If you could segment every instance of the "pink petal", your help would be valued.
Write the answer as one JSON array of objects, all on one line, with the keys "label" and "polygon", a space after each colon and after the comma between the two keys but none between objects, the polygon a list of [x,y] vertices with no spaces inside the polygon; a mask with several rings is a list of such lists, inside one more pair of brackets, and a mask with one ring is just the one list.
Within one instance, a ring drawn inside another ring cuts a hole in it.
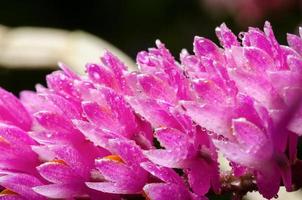
[{"label": "pink petal", "polygon": [[280,46],[275,37],[271,25],[268,21],[266,21],[264,27],[264,31],[266,36],[270,43],[272,47],[272,57],[275,58],[275,62],[278,68],[281,69],[284,67],[285,62]]},{"label": "pink petal", "polygon": [[123,185],[116,184],[118,183],[106,182],[86,182],[87,187],[91,188],[91,189],[107,193],[118,194],[133,194],[138,193],[140,192],[136,190],[132,190],[128,188],[122,184]]},{"label": "pink petal", "polygon": [[302,69],[302,60],[300,58],[293,56],[288,56],[287,59],[287,63],[291,71],[297,72],[301,73]]},{"label": "pink petal", "polygon": [[10,175],[0,176],[0,184],[6,188],[17,193],[23,197],[24,197],[27,199],[35,199],[40,200],[45,199],[45,198],[38,194],[34,192],[31,188],[37,186],[42,185],[41,181],[39,180],[35,177],[30,175],[24,174],[18,173],[20,174],[14,174]]},{"label": "pink petal", "polygon": [[254,70],[258,72],[264,72],[269,69],[274,69],[274,62],[272,58],[264,51],[260,49],[253,47],[245,47],[244,50],[244,55],[248,62],[248,66],[250,67],[252,71]]},{"label": "pink petal", "polygon": [[39,186],[33,187],[33,190],[37,193],[44,196],[49,198],[60,199],[64,199],[73,198],[77,196],[83,195],[86,192],[83,186],[83,185],[76,183],[61,183],[59,184],[52,184]]},{"label": "pink petal", "polygon": [[192,189],[195,193],[199,195],[203,195],[207,193],[209,191],[211,184],[211,175],[209,172],[209,166],[203,161],[197,161],[197,162],[191,165],[186,171],[188,174],[188,181]]},{"label": "pink petal", "polygon": [[155,134],[161,145],[167,149],[175,150],[179,148],[180,146],[182,149],[182,151],[189,151],[189,149],[192,145],[190,143],[190,139],[188,135],[186,135],[186,133],[181,132],[176,129],[168,128],[159,128],[161,129],[157,129]]},{"label": "pink petal", "polygon": [[178,149],[169,150],[165,150],[161,149],[155,150],[144,151],[145,156],[151,161],[156,164],[167,167],[172,168],[179,168],[183,167],[183,162],[187,157],[187,152],[180,151],[182,147],[178,147]]},{"label": "pink petal", "polygon": [[210,40],[202,37],[195,36],[194,41],[194,53],[199,56],[203,56],[208,57],[218,62],[220,61],[221,62],[223,61],[223,57],[221,51],[217,45]]},{"label": "pink petal", "polygon": [[244,35],[243,42],[243,46],[250,46],[259,48],[266,52],[268,55],[272,55],[272,47],[269,41],[264,34],[264,33],[257,29],[251,29],[246,33]]},{"label": "pink petal", "polygon": [[154,176],[167,183],[173,183],[177,184],[182,185],[184,184],[182,179],[173,169],[156,165],[151,162],[143,162],[145,163],[141,163],[141,165],[143,168]]},{"label": "pink petal", "polygon": [[102,128],[108,129],[114,131],[119,129],[118,123],[114,117],[115,117],[110,107],[109,109],[106,105],[102,107],[97,104],[98,103],[92,102],[88,102],[86,101],[82,103],[83,110],[86,117],[89,121]]},{"label": "pink petal", "polygon": [[256,176],[256,179],[259,192],[263,195],[264,198],[270,199],[274,197],[278,192],[280,184],[281,181],[277,171],[273,168],[274,169],[270,169],[270,171],[258,172]]},{"label": "pink petal", "polygon": [[77,175],[70,167],[65,164],[57,162],[53,161],[55,162],[47,162],[37,167],[37,169],[41,176],[45,179],[53,183],[66,183],[81,182],[82,178]]},{"label": "pink petal", "polygon": [[31,128],[32,122],[32,120],[26,109],[24,107],[20,102],[13,94],[6,91],[0,87],[0,121],[2,121],[10,123],[15,125],[27,131]]},{"label": "pink petal", "polygon": [[94,83],[103,84],[109,87],[116,89],[118,86],[116,80],[114,79],[114,75],[110,70],[103,66],[100,66],[96,64],[87,64],[86,67],[86,71],[89,77],[89,79],[93,81]]},{"label": "pink petal", "polygon": [[302,39],[299,37],[295,35],[291,34],[287,34],[287,40],[290,47],[294,49],[294,50],[302,56]]},{"label": "pink petal", "polygon": [[136,98],[132,98],[130,96],[127,100],[128,102],[132,107],[135,111],[137,113],[142,116],[148,121],[152,124],[152,126],[156,128],[161,127],[172,127],[181,130],[182,128],[181,123],[180,125],[177,121],[168,111],[169,105],[165,104],[162,102],[151,99]]},{"label": "pink petal", "polygon": [[104,154],[102,154],[90,143],[81,143],[83,144],[77,146],[77,148],[76,148],[72,145],[57,145],[49,146],[49,149],[55,153],[57,158],[57,159],[62,160],[69,166],[80,176],[85,177],[85,178],[90,177],[90,172],[94,165],[94,160],[98,155],[100,156],[104,156]]},{"label": "pink petal", "polygon": [[199,104],[191,102],[182,102],[182,104],[186,110],[186,114],[190,116],[192,119],[194,121],[201,126],[205,128],[209,131],[216,132],[214,133],[226,136],[230,134],[229,128],[227,127],[230,127],[230,120],[229,122],[230,116],[230,111],[229,113],[230,108],[221,106],[217,107],[216,105],[216,107],[210,104]]},{"label": "pink petal", "polygon": [[24,131],[21,129],[17,127],[1,123],[0,124],[0,136],[4,138],[9,142],[17,146],[21,146],[25,148],[27,146],[36,144],[34,140]]},{"label": "pink petal", "polygon": [[111,69],[114,74],[115,78],[115,79],[117,82],[121,91],[126,92],[127,88],[128,90],[126,83],[124,75],[123,76],[123,71],[126,70],[126,66],[114,55],[108,51],[103,55],[103,56],[101,59],[104,65],[105,65],[110,69]]},{"label": "pink petal", "polygon": [[58,110],[53,104],[52,102],[48,102],[45,98],[37,93],[30,91],[22,91],[20,94],[20,100],[22,103],[31,114],[33,114],[39,111],[44,110],[45,110],[46,107],[48,111],[57,112]]},{"label": "pink petal", "polygon": [[144,187],[144,191],[148,199],[149,198],[151,200],[165,200],[169,199],[178,200],[191,200],[192,198],[189,192],[182,187],[178,185],[174,184],[156,183],[152,183],[150,184],[149,184]]},{"label": "pink petal", "polygon": [[[268,136],[260,129],[255,125],[243,118],[237,118],[239,119],[234,119],[232,122],[233,133],[235,137],[239,144],[241,144],[245,151],[251,154],[256,154],[260,153],[261,154],[261,158],[265,160],[268,159],[271,155],[273,150],[272,149],[272,144],[269,143],[269,136]],[[265,145],[265,153],[261,151],[264,147]]]},{"label": "pink petal", "polygon": [[101,172],[105,179],[118,185],[123,185],[123,188],[127,188],[128,190],[133,192],[135,193],[140,191],[147,180],[147,174],[142,169],[138,168],[134,168],[134,169],[130,168],[124,164],[119,162],[113,161],[105,158],[96,161],[96,165],[97,169]]},{"label": "pink petal", "polygon": [[107,130],[98,128],[97,126],[88,122],[79,120],[72,120],[73,124],[82,132],[85,137],[96,145],[100,147],[108,147],[109,139],[120,138],[125,138],[117,134],[116,134]]},{"label": "pink petal", "polygon": [[61,113],[65,116],[70,119],[82,119],[81,114],[81,109],[71,102],[63,97],[59,95],[49,93],[47,94],[43,94],[43,95],[47,100],[51,102],[60,109]]},{"label": "pink petal", "polygon": [[216,33],[217,36],[220,41],[221,45],[225,48],[231,48],[231,46],[239,46],[239,41],[238,43],[237,38],[226,25],[226,24],[222,23],[220,27],[218,27],[215,29]]},{"label": "pink petal", "polygon": [[146,160],[146,159],[142,152],[142,151],[138,145],[133,141],[129,140],[113,139],[111,139],[109,144],[113,154],[119,155],[126,164],[130,166],[139,166],[141,162],[147,161]]},{"label": "pink petal", "polygon": [[47,85],[49,89],[52,89],[58,93],[63,95],[68,98],[73,97],[77,99],[79,99],[80,95],[76,90],[74,86],[73,80],[61,71],[56,71],[46,76]]},{"label": "pink petal", "polygon": [[150,75],[143,74],[138,76],[138,80],[143,90],[143,92],[151,98],[156,99],[162,99],[168,102],[174,102],[175,98],[176,98],[174,89],[170,88],[170,86],[165,82],[154,76]]}]

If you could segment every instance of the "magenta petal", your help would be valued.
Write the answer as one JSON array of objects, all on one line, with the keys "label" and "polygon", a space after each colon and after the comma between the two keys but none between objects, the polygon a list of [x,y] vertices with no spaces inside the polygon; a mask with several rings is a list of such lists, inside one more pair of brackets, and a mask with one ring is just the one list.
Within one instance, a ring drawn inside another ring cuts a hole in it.
[{"label": "magenta petal", "polygon": [[268,55],[272,55],[272,47],[269,41],[264,34],[264,33],[259,30],[253,29],[249,30],[247,34],[246,32],[243,39],[243,46],[250,46],[259,48],[266,52]]},{"label": "magenta petal", "polygon": [[218,27],[215,29],[216,33],[217,36],[220,41],[221,45],[225,48],[231,48],[233,46],[239,46],[239,41],[238,43],[237,38],[226,25],[226,24],[222,23],[220,27]]},{"label": "magenta petal", "polygon": [[187,157],[187,152],[183,152],[181,148],[183,147],[179,147],[178,149],[168,150],[161,150],[163,149],[154,150],[144,151],[145,156],[154,163],[158,164],[159,165],[171,168],[179,168],[183,167],[183,162]]},{"label": "magenta petal", "polygon": [[82,103],[83,110],[88,120],[93,123],[102,128],[105,128],[111,130],[118,130],[119,126],[118,122],[112,117],[114,116],[110,108],[109,108],[105,105],[102,107],[96,103],[94,102],[88,102],[86,101]]},{"label": "magenta petal", "polygon": [[104,65],[105,65],[112,70],[113,74],[114,72],[115,79],[117,82],[120,90],[126,93],[127,87],[125,79],[123,72],[124,71],[127,69],[125,65],[114,55],[108,51],[103,55],[103,56],[101,59]]},{"label": "magenta petal", "polygon": [[295,35],[291,34],[287,34],[287,40],[290,47],[294,49],[294,50],[302,56],[302,39],[299,37]]},{"label": "magenta petal", "polygon": [[114,75],[111,71],[106,68],[105,67],[94,64],[87,64],[86,66],[86,70],[90,79],[91,80],[95,83],[102,84],[112,88],[117,88],[117,84],[115,78],[114,80]]},{"label": "magenta petal", "polygon": [[256,176],[256,179],[259,192],[266,198],[269,199],[273,198],[278,192],[281,180],[281,177],[279,176],[277,171],[274,168],[269,171],[259,172],[258,172]]},{"label": "magenta petal", "polygon": [[74,131],[74,130],[71,123],[63,116],[59,114],[50,112],[48,111],[40,111],[34,115],[36,119],[39,123],[41,125],[45,128],[49,130],[58,131],[65,133],[70,133]]},{"label": "magenta petal", "polygon": [[50,94],[43,94],[44,97],[51,102],[60,109],[61,113],[65,116],[70,119],[81,119],[81,109],[80,109],[74,104],[68,100],[61,96],[60,95],[52,94],[48,93]]},{"label": "magenta petal", "polygon": [[203,195],[207,193],[209,191],[211,184],[211,175],[209,172],[209,166],[203,161],[197,161],[193,164],[186,170],[188,174],[188,181],[191,187],[195,193],[199,195]]},{"label": "magenta petal", "polygon": [[247,152],[242,149],[239,145],[235,143],[222,141],[219,140],[215,140],[213,141],[215,145],[224,155],[227,159],[234,162],[247,167],[251,167],[252,168],[261,166],[262,162],[255,157],[250,156]]},{"label": "magenta petal", "polygon": [[174,96],[176,95],[175,90],[170,87],[167,83],[155,77],[156,76],[142,74],[138,76],[138,80],[145,94],[154,99],[162,99],[167,101],[168,102],[172,102],[174,101],[176,97]]},{"label": "magenta petal", "polygon": [[208,57],[219,62],[219,61],[223,61],[223,58],[222,53],[218,46],[210,40],[202,37],[195,36],[194,41],[194,53],[199,56],[203,56]]},{"label": "magenta petal", "polygon": [[163,167],[156,165],[151,162],[143,162],[145,163],[141,163],[141,165],[143,168],[154,176],[158,178],[167,183],[173,183],[181,185],[184,185],[183,181],[179,175],[172,169],[171,168]]},{"label": "magenta petal", "polygon": [[[260,129],[255,125],[243,118],[238,118],[240,119],[234,119],[232,122],[233,133],[239,144],[243,145],[243,148],[248,152],[252,154],[256,154],[259,152],[261,155],[261,159],[265,160],[269,159],[272,154],[272,150],[273,151],[270,147],[268,140],[269,139],[267,135]],[[266,148],[265,153],[263,151],[262,153],[262,148]]]},{"label": "magenta petal", "polygon": [[140,163],[146,161],[146,159],[142,152],[142,151],[138,145],[133,141],[129,140],[113,139],[111,139],[109,144],[112,151],[112,153],[113,153],[120,156],[125,163],[130,166],[139,166]]},{"label": "magenta petal", "polygon": [[69,77],[73,79],[80,79],[80,77],[73,71],[72,71],[70,67],[65,64],[61,62],[58,62],[58,65],[61,70]]},{"label": "magenta petal", "polygon": [[[94,164],[94,159],[97,157],[98,153],[94,147],[89,143],[82,143],[82,145],[75,148],[74,146],[70,145],[57,145],[49,146],[49,149],[55,153],[57,159],[63,160],[66,164],[74,170],[79,176],[87,178],[90,177],[90,170],[93,168]],[[100,154],[100,156],[105,156],[101,154]]]},{"label": "magenta petal", "polygon": [[1,123],[0,124],[0,136],[9,142],[10,142],[16,146],[20,146],[21,147],[26,148],[27,145],[33,145],[37,143],[26,133],[26,132],[21,129],[17,127]]},{"label": "magenta petal", "polygon": [[152,184],[148,184],[144,187],[144,191],[148,199],[153,200],[166,200],[170,199],[177,200],[191,200],[192,198],[189,192],[182,187],[178,185],[174,184],[158,183],[150,183]]},{"label": "magenta petal", "polygon": [[57,112],[58,109],[55,107],[54,106],[52,102],[48,102],[45,98],[37,93],[30,91],[22,91],[20,94],[20,100],[29,112],[31,114],[33,114],[42,110],[45,110],[46,107],[48,111]]},{"label": "magenta petal", "polygon": [[137,191],[135,191],[129,190],[126,186],[122,185],[117,184],[119,183],[107,182],[86,182],[87,187],[91,188],[91,189],[107,193],[118,194],[132,194],[130,193],[134,194],[139,192]]},{"label": "magenta petal", "polygon": [[105,178],[107,180],[116,184],[117,185],[123,186],[123,188],[128,190],[128,193],[136,193],[140,191],[147,180],[147,178],[146,174],[143,170],[138,168],[134,169],[130,168],[126,165],[122,163],[110,160],[109,160],[105,158],[96,161],[96,166],[97,168]]},{"label": "magenta petal", "polygon": [[42,183],[36,177],[29,175],[19,173],[21,174],[14,174],[10,175],[0,176],[0,184],[6,188],[7,188],[12,191],[13,191],[27,199],[31,199],[40,200],[45,199],[45,198],[38,194],[34,192],[31,188],[37,186],[42,185]]},{"label": "magenta petal", "polygon": [[61,71],[56,71],[46,76],[46,79],[48,88],[52,89],[60,94],[62,94],[66,96],[67,97],[72,97],[79,98],[80,95],[78,93],[74,87],[73,80]]},{"label": "magenta petal", "polygon": [[177,129],[182,130],[182,127],[172,114],[168,112],[169,106],[166,104],[162,102],[151,99],[135,98],[131,98],[130,96],[127,100],[132,107],[135,111],[137,113],[142,116],[148,121],[152,124],[152,126],[156,128],[163,127],[172,127]]},{"label": "magenta petal", "polygon": [[157,129],[155,134],[157,138],[161,145],[167,149],[176,150],[180,147],[182,148],[182,151],[188,151],[191,145],[190,142],[190,137],[185,133],[181,132],[176,129],[168,128],[159,128],[161,129]]},{"label": "magenta petal", "polygon": [[295,160],[296,162],[297,156],[297,152],[298,148],[297,150],[298,140],[298,135],[295,134],[291,132],[292,133],[289,133],[288,145],[289,151],[288,149],[289,153],[289,157],[290,163],[294,163]]},{"label": "magenta petal", "polygon": [[46,162],[48,163],[43,163],[43,164],[37,167],[37,169],[41,176],[45,179],[53,183],[70,183],[75,182],[75,180],[80,182],[81,181],[81,177],[78,176],[70,167],[65,164],[57,162]]},{"label": "magenta petal", "polygon": [[200,80],[196,80],[192,81],[192,84],[198,96],[206,102],[217,102],[217,104],[225,104],[229,99],[224,90],[217,84],[213,81],[212,80],[208,80],[198,79]]},{"label": "magenta petal", "polygon": [[288,56],[287,59],[287,63],[291,71],[297,72],[301,73],[302,69],[302,60],[299,58],[295,56]]},{"label": "magenta petal", "polygon": [[209,104],[199,104],[192,102],[182,102],[182,105],[185,107],[187,115],[189,115],[196,123],[210,131],[212,131],[218,134],[226,136],[230,134],[229,128],[227,127],[230,127],[230,120],[229,122],[230,114],[230,108],[221,106],[216,106]]},{"label": "magenta petal", "polygon": [[32,120],[26,109],[24,107],[20,102],[13,94],[6,91],[0,87],[0,121],[2,121],[10,123],[15,125],[27,131],[31,128],[32,122]]},{"label": "magenta petal", "polygon": [[101,129],[97,127],[97,125],[92,124],[88,122],[79,120],[72,120],[73,124],[77,127],[77,129],[81,131],[85,137],[96,145],[100,147],[108,147],[109,139],[120,138],[125,138],[121,136],[105,129]]},{"label": "magenta petal", "polygon": [[132,172],[131,168],[130,168],[122,162],[117,161],[108,159],[105,157],[106,158],[96,160],[96,167],[102,174],[106,180],[113,182],[130,182],[135,181],[130,179],[133,179],[135,176],[134,172]]},{"label": "magenta petal", "polygon": [[244,55],[248,62],[249,67],[253,69],[250,70],[254,70],[258,72],[264,72],[269,69],[274,69],[274,63],[273,58],[264,51],[260,49],[253,47],[245,47],[244,50]]},{"label": "magenta petal", "polygon": [[26,200],[26,199],[18,195],[14,195],[8,194],[10,195],[0,195],[0,200]]},{"label": "magenta petal", "polygon": [[33,187],[33,190],[37,193],[44,196],[49,198],[60,199],[67,199],[72,198],[85,194],[85,190],[83,190],[83,186],[77,183],[68,183],[64,184],[52,184],[40,186]]},{"label": "magenta petal", "polygon": [[271,24],[267,21],[266,20],[264,27],[264,32],[272,47],[272,57],[274,57],[276,62],[275,62],[278,68],[281,69],[284,67],[285,61],[279,44],[275,37],[274,32],[273,32]]}]

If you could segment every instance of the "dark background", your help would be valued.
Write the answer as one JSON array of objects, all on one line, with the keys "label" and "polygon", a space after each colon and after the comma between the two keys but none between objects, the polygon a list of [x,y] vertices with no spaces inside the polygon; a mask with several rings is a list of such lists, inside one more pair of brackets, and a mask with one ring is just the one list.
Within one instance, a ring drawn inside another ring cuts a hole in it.
[{"label": "dark background", "polygon": [[[48,0],[26,0],[22,1],[18,0],[0,0],[0,24],[14,27],[21,26],[32,26],[51,27],[72,30],[82,29],[105,39],[109,41],[134,58],[139,50],[146,49],[154,44],[155,39],[162,39],[177,57],[179,51],[184,47],[191,49],[192,40],[194,35],[201,35],[216,40],[214,33],[214,28],[224,22],[237,33],[242,30],[246,30],[246,28],[249,24],[237,25],[232,17],[227,14],[216,18],[199,2],[203,0],[93,0],[80,1]],[[267,16],[252,25],[262,26],[265,20],[269,20],[273,25],[279,41],[285,43],[285,32],[293,32],[301,21],[301,12],[299,6],[292,6],[290,9],[272,13],[268,12]]]}]

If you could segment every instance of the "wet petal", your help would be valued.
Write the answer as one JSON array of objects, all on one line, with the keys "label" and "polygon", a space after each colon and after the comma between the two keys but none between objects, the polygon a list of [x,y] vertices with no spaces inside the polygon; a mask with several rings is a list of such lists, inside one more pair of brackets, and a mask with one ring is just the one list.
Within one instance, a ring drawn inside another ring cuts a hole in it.
[{"label": "wet petal", "polygon": [[169,199],[178,200],[190,200],[192,199],[190,193],[182,187],[178,185],[174,184],[156,183],[151,183],[153,184],[149,184],[144,187],[144,191],[148,199],[149,198],[151,200],[165,200]]}]

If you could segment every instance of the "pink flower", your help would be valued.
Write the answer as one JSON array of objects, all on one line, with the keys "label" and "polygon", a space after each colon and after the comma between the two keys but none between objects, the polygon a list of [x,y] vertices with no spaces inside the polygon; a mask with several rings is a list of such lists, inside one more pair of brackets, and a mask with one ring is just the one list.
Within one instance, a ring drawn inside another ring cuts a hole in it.
[{"label": "pink flower", "polygon": [[218,155],[219,150],[230,162],[234,175],[240,177],[248,176],[254,178],[260,193],[268,200],[277,194],[279,188],[283,183],[288,191],[292,191],[291,166],[297,161],[297,139],[302,133],[301,126],[302,112],[300,95],[302,79],[300,74],[302,67],[302,38],[288,34],[289,47],[280,45],[275,38],[270,23],[265,23],[264,32],[252,27],[245,33],[241,33],[242,42],[223,24],[215,30],[222,48],[205,38],[195,36],[192,56],[186,49],[182,51],[180,57],[181,63],[177,62],[162,42],[156,40],[156,47],[139,53],[137,59],[139,70],[135,72],[129,72],[124,64],[116,57],[107,51],[98,64],[87,64],[86,68],[88,76],[79,76],[63,64],[59,64],[61,69],[52,73],[46,77],[47,87],[36,85],[36,92],[26,91],[21,92],[19,100],[10,93],[0,88],[0,184],[1,188],[0,199],[69,199],[78,198],[101,199],[122,199],[134,197],[145,197],[152,200],[171,199],[206,199],[207,194],[224,192],[226,183],[222,183],[224,174],[219,172]]}]

